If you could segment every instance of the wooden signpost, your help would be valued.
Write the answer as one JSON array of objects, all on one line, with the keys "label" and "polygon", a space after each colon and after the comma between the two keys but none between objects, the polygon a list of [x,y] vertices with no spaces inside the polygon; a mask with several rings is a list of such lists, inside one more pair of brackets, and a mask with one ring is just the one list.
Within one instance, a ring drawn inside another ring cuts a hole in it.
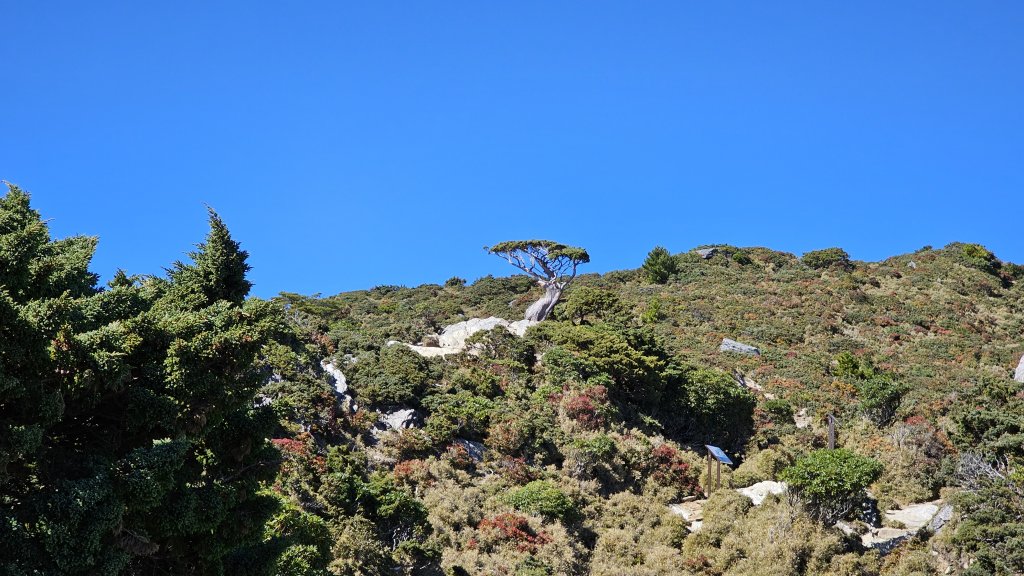
[{"label": "wooden signpost", "polygon": [[708,471],[705,491],[706,495],[710,496],[712,489],[712,462],[717,460],[717,476],[714,486],[716,489],[721,487],[721,464],[724,463],[731,466],[733,463],[725,453],[718,447],[710,445],[705,445],[708,451],[707,460]]}]

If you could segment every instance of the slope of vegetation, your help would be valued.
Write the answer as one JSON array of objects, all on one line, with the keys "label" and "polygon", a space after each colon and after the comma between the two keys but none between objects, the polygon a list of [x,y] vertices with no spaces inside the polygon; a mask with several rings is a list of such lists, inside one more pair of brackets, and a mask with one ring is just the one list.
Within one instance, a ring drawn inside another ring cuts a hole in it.
[{"label": "slope of vegetation", "polygon": [[[463,352],[427,358],[394,341],[429,344],[445,326],[472,318],[518,318],[545,293],[530,277],[461,279],[413,288],[386,286],[324,298],[285,294],[270,302],[248,297],[246,256],[214,213],[207,242],[164,278],[118,276],[104,289],[88,270],[94,238],[52,239],[24,193],[12,188],[0,207],[0,574],[466,575],[1019,574],[1024,570],[1024,391],[1010,376],[1024,349],[1024,270],[971,243],[924,249],[875,263],[853,261],[838,247],[797,256],[765,249],[717,246],[675,255],[657,248],[634,270],[577,276],[548,317],[518,338],[501,327],[471,335]],[[879,550],[863,546],[860,534],[877,528],[877,511],[937,500],[954,505],[950,522]],[[703,501],[709,485],[703,443],[722,447],[736,464],[722,469],[722,488]],[[734,490],[766,480],[787,481],[790,489],[759,504]],[[669,506],[698,499],[704,505],[699,531]],[[719,351],[723,337],[758,347],[760,356]],[[827,415],[838,421],[837,448],[827,449]]]},{"label": "slope of vegetation", "polygon": [[[1024,455],[1024,394],[1010,376],[1024,348],[1024,286],[1021,267],[1001,261],[977,244],[953,244],[871,263],[855,262],[837,247],[795,256],[766,249],[716,246],[707,258],[695,252],[672,255],[656,248],[641,269],[578,277],[550,318],[519,339],[500,329],[475,335],[473,352],[426,360],[388,341],[420,342],[455,321],[493,315],[514,319],[540,294],[527,277],[491,278],[409,288],[386,286],[319,299],[284,293],[279,299],[305,340],[345,371],[358,410],[340,413],[329,431],[287,424],[280,433],[304,439],[311,455],[340,450],[366,458],[364,475],[387,479],[422,506],[421,523],[398,533],[388,527],[363,536],[391,555],[374,569],[357,567],[350,573],[553,574],[911,574],[926,573],[1014,574],[1023,571],[1024,501],[1019,463]],[[839,518],[863,532],[862,505],[883,510],[939,499],[955,504],[953,521],[934,535],[927,530],[883,556],[831,525]],[[725,471],[723,483],[737,488],[768,479],[796,482],[788,497],[774,497],[758,508],[730,490],[718,493],[706,503],[704,528],[693,535],[667,505],[703,492],[703,442],[724,447],[739,467]],[[288,485],[319,482],[317,468],[296,466],[279,478],[280,491],[315,511],[319,496],[292,491]],[[411,407],[423,416],[423,425],[393,431],[370,430],[378,414]],[[837,417],[842,458],[831,458],[825,448],[827,414]],[[723,337],[756,345],[759,357],[717,351]],[[326,521],[377,523],[372,507]],[[300,386],[277,388],[285,398]],[[797,428],[794,413],[810,425]],[[474,457],[465,446],[482,448]]]}]

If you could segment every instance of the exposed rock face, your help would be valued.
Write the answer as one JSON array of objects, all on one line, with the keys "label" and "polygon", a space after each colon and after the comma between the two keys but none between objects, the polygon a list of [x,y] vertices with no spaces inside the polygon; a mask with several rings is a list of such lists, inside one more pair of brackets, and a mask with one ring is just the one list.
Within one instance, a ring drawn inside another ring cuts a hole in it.
[{"label": "exposed rock face", "polygon": [[755,381],[738,370],[734,368],[733,372],[733,376],[739,386],[764,395],[768,400],[775,399],[775,396],[769,393],[765,393],[763,387]]},{"label": "exposed rock face", "polygon": [[[696,532],[701,529],[703,518],[703,508],[707,501],[706,499],[686,499],[682,502],[668,505],[669,512],[681,517],[688,523],[690,532]],[[751,499],[754,506],[760,506],[769,494],[780,494],[785,493],[788,487],[784,482],[764,481],[745,488],[737,489],[737,492]]]},{"label": "exposed rock face", "polygon": [[719,348],[719,352],[730,352],[748,355],[760,356],[760,350],[756,347],[738,342],[724,337]]},{"label": "exposed rock face", "polygon": [[952,507],[948,505],[942,505],[942,501],[913,504],[902,509],[885,511],[885,519],[890,523],[896,523],[903,524],[904,528],[893,528],[887,527],[872,529],[861,537],[862,543],[865,547],[877,549],[882,554],[886,554],[891,551],[901,543],[911,538],[925,526],[937,526],[941,528],[952,516]]},{"label": "exposed rock face", "polygon": [[479,463],[483,461],[486,448],[483,443],[460,438],[454,439],[454,444],[461,446],[466,450],[469,456],[474,462]]},{"label": "exposed rock face", "polygon": [[352,412],[356,411],[358,407],[348,389],[347,380],[344,374],[333,362],[328,359],[321,360],[321,366],[324,370],[334,381],[335,393],[338,402],[344,407]]},{"label": "exposed rock face", "polygon": [[1014,380],[1020,383],[1024,383],[1024,356],[1023,354],[1014,373]]},{"label": "exposed rock face", "polygon": [[717,253],[718,249],[716,248],[707,248],[701,249],[696,251],[699,256],[703,259],[709,259],[713,257]]},{"label": "exposed rock face", "polygon": [[[539,322],[531,320],[521,320],[513,322],[497,317],[490,317],[484,319],[474,318],[445,327],[440,335],[436,335],[436,346],[428,346],[406,345],[411,349],[423,356],[428,357],[443,356],[463,352],[466,348],[465,342],[468,337],[477,332],[493,329],[500,326],[505,328],[510,332],[522,338],[528,328]],[[388,345],[399,344],[395,341],[389,341]]]},{"label": "exposed rock face", "polygon": [[502,326],[506,327],[510,324],[506,320],[496,317],[490,317],[483,319],[475,318],[454,324],[446,327],[437,338],[438,346],[445,348],[458,348],[464,346],[466,339],[471,335],[480,331],[490,330],[498,326]]},{"label": "exposed rock face", "polygon": [[702,526],[703,516],[703,507],[707,500],[695,500],[693,501],[669,505],[669,511],[674,514],[683,518],[684,521],[688,523],[690,532],[696,532],[700,530]]},{"label": "exposed rock face", "polygon": [[766,497],[770,494],[779,495],[785,493],[789,487],[785,483],[767,480],[752,485],[748,487],[737,489],[737,492],[751,499],[754,506],[758,506],[762,504]]},{"label": "exposed rock face", "polygon": [[939,510],[932,519],[929,525],[930,530],[934,533],[938,533],[952,518],[953,514],[953,507],[948,504],[944,504]]},{"label": "exposed rock face", "polygon": [[348,389],[346,377],[333,363],[326,359],[321,361],[321,367],[334,379],[336,393],[340,396],[348,396],[347,391]]},{"label": "exposed rock face", "polygon": [[414,409],[408,408],[381,414],[381,418],[378,423],[378,428],[383,427],[384,430],[400,430],[422,426],[423,417]]}]

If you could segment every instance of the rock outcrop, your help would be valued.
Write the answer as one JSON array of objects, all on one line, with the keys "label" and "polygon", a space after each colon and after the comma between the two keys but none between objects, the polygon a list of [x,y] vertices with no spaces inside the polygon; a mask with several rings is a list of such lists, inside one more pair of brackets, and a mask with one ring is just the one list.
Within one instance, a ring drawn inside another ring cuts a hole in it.
[{"label": "rock outcrop", "polygon": [[380,422],[390,429],[398,430],[417,427],[422,424],[422,417],[415,409],[407,408],[391,412],[382,414]]},{"label": "rock outcrop", "polygon": [[423,415],[414,409],[408,408],[404,408],[386,413],[381,413],[380,418],[371,430],[371,435],[377,440],[386,433],[390,431],[399,431],[412,428],[417,428],[423,426]]},{"label": "rock outcrop", "polygon": [[780,495],[786,492],[788,488],[786,483],[767,480],[752,485],[748,487],[737,489],[737,492],[751,499],[754,506],[760,506],[769,494]]},{"label": "rock outcrop", "polygon": [[[474,318],[445,327],[440,334],[427,338],[436,341],[436,346],[406,344],[409,348],[425,357],[433,357],[459,353],[466,350],[465,340],[477,332],[494,329],[499,326],[518,336],[522,337],[528,328],[539,322],[525,319],[513,322],[497,317],[490,317],[484,319]],[[398,344],[398,342],[392,341],[388,345]]]},{"label": "rock outcrop", "polygon": [[329,360],[326,359],[321,361],[321,366],[327,374],[331,376],[334,381],[336,393],[340,396],[348,396],[348,389],[347,380],[344,374]]},{"label": "rock outcrop", "polygon": [[346,378],[343,372],[329,359],[325,359],[321,361],[321,366],[334,382],[335,394],[339,404],[354,413],[358,408],[352,396],[349,392]]},{"label": "rock outcrop", "polygon": [[461,446],[467,453],[472,460],[477,463],[483,462],[486,451],[485,445],[479,442],[461,438],[456,438],[453,442],[454,445]]},{"label": "rock outcrop", "polygon": [[913,504],[901,509],[893,510],[887,510],[884,515],[885,521],[889,524],[903,527],[891,527],[873,528],[861,537],[862,544],[866,547],[876,549],[882,554],[886,554],[903,542],[910,539],[926,526],[939,526],[935,530],[940,529],[952,516],[952,507],[945,505],[940,501]]},{"label": "rock outcrop", "polygon": [[[669,512],[681,517],[688,525],[689,532],[696,532],[701,529],[703,518],[703,508],[708,500],[691,497],[682,502],[668,505]],[[785,483],[772,481],[764,481],[745,488],[736,489],[737,492],[751,499],[754,506],[760,506],[769,494],[782,494],[786,492],[788,487]]]},{"label": "rock outcrop", "polygon": [[703,259],[709,259],[713,257],[717,253],[718,249],[716,248],[707,248],[703,249],[700,249],[695,252]]},{"label": "rock outcrop", "polygon": [[1014,376],[1015,381],[1020,383],[1024,383],[1024,356],[1023,354],[1016,368]]},{"label": "rock outcrop", "polygon": [[748,355],[753,355],[760,356],[760,350],[756,347],[733,340],[724,337],[719,348],[719,352],[730,352]]}]

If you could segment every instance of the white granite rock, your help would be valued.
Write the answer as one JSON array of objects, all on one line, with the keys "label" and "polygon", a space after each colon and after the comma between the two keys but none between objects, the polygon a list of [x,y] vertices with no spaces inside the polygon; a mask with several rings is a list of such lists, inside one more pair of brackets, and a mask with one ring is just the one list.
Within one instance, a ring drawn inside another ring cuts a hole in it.
[{"label": "white granite rock", "polygon": [[[474,318],[445,327],[440,334],[435,336],[437,344],[436,346],[428,346],[405,344],[412,350],[425,357],[436,357],[459,353],[466,350],[465,340],[477,332],[493,329],[500,326],[517,336],[522,337],[528,328],[539,322],[531,320],[521,320],[513,322],[497,317],[491,317],[483,319]],[[396,341],[389,341],[388,345],[400,344]]]},{"label": "white granite rock", "polygon": [[497,317],[491,317],[484,319],[475,318],[454,324],[446,327],[438,337],[438,343],[441,348],[457,348],[464,347],[466,339],[471,335],[479,331],[490,330],[498,326],[506,327],[510,326],[508,321]]},{"label": "white granite rock", "polygon": [[762,504],[766,497],[770,494],[779,495],[785,493],[788,487],[785,483],[767,480],[752,485],[748,487],[737,489],[737,492],[751,499],[754,506],[758,506]]},{"label": "white granite rock", "polygon": [[809,416],[806,408],[802,408],[794,414],[794,422],[797,428],[803,429],[809,427],[812,423],[812,417]]},{"label": "white granite rock", "polygon": [[884,517],[891,522],[898,522],[904,525],[908,529],[916,531],[929,523],[939,510],[938,502],[910,504],[906,508],[894,510],[887,510]]},{"label": "white granite rock", "polygon": [[326,359],[321,361],[321,368],[333,378],[335,385],[335,389],[338,395],[347,396],[348,387],[345,375],[329,360]]},{"label": "white granite rock", "polygon": [[1020,360],[1015,371],[1014,378],[1015,382],[1024,383],[1024,356],[1023,354]]},{"label": "white granite rock", "polygon": [[945,505],[940,501],[912,504],[902,509],[885,511],[885,518],[888,522],[903,524],[903,528],[884,527],[871,530],[863,535],[861,539],[864,546],[878,550],[882,555],[887,554],[903,542],[909,539],[925,526],[939,526],[935,530],[941,528],[952,516],[952,507]]},{"label": "white granite rock", "polygon": [[381,414],[381,418],[379,424],[390,430],[399,430],[417,427],[421,424],[422,418],[416,410],[408,408],[398,410],[388,413]]},{"label": "white granite rock", "polygon": [[952,518],[953,514],[953,507],[948,504],[944,504],[939,510],[932,519],[929,525],[930,530],[934,533],[938,533]]}]

